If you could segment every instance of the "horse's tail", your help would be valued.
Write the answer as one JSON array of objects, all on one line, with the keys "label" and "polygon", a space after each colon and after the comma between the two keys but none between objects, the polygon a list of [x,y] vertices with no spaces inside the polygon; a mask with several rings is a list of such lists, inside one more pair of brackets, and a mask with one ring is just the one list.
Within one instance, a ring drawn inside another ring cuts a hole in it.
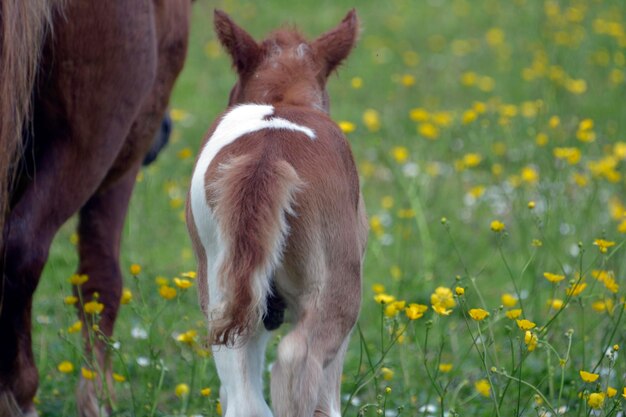
[{"label": "horse's tail", "polygon": [[53,6],[61,0],[1,0],[0,5],[0,247],[2,247],[2,231],[9,204],[9,189],[12,175],[20,150],[22,133],[29,120],[32,92],[44,38],[50,26]]},{"label": "horse's tail", "polygon": [[292,214],[295,193],[303,185],[294,168],[287,161],[268,158],[257,159],[249,154],[232,159],[219,168],[218,178],[211,187],[209,194],[214,197],[214,211],[225,249],[219,261],[218,285],[222,292],[222,302],[210,315],[210,344],[241,344],[260,323],[267,311],[267,298],[271,293],[272,275],[282,256],[284,246],[289,230],[286,219],[286,214]]}]

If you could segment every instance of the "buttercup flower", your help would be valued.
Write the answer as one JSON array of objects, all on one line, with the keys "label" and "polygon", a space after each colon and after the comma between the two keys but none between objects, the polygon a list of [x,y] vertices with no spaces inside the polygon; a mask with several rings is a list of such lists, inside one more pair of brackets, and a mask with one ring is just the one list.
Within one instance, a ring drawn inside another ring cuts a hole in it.
[{"label": "buttercup flower", "polygon": [[175,392],[176,396],[181,397],[182,397],[188,394],[189,390],[189,386],[187,384],[183,383],[179,384],[175,387]]},{"label": "buttercup flower", "polygon": [[136,264],[132,264],[129,269],[130,273],[134,276],[136,276],[140,274],[142,269],[140,265]]},{"label": "buttercup flower", "polygon": [[582,370],[581,369],[579,373],[581,378],[584,382],[590,383],[594,382],[599,378],[599,374],[592,373]]},{"label": "buttercup flower", "polygon": [[483,379],[479,379],[481,380],[476,381],[474,385],[475,388],[478,393],[485,397],[489,397],[491,392],[491,386],[488,381],[489,380]]},{"label": "buttercup flower", "polygon": [[69,282],[73,285],[78,286],[84,284],[88,279],[88,275],[84,274],[74,274],[70,277]]},{"label": "buttercup flower", "polygon": [[566,277],[563,275],[561,275],[548,272],[544,272],[543,276],[550,282],[555,283],[562,281]]},{"label": "buttercup flower", "polygon": [[510,310],[505,313],[506,317],[512,320],[514,320],[520,317],[522,313],[522,309],[513,309],[511,310]]},{"label": "buttercup flower", "polygon": [[497,233],[501,232],[505,230],[505,224],[502,222],[498,220],[494,220],[490,223],[490,227],[492,231]]},{"label": "buttercup flower", "polygon": [[588,398],[587,402],[590,407],[594,409],[597,409],[602,408],[605,398],[605,394],[603,393],[591,393]]},{"label": "buttercup flower", "polygon": [[96,300],[92,300],[84,304],[84,309],[85,313],[90,314],[100,314],[104,308],[104,304],[100,303]]},{"label": "buttercup flower", "polygon": [[98,374],[94,371],[83,367],[81,369],[81,373],[83,377],[84,378],[88,380],[93,380],[97,375]]},{"label": "buttercup flower", "polygon": [[62,361],[57,367],[58,371],[62,373],[69,373],[73,372],[74,368],[73,364],[71,362],[67,361]]},{"label": "buttercup flower", "polygon": [[476,309],[471,309],[469,310],[469,314],[472,319],[476,321],[481,321],[485,319],[485,318],[489,316],[489,312],[483,309],[479,308],[474,308]]},{"label": "buttercup flower", "polygon": [[517,319],[516,322],[519,328],[524,331],[533,329],[536,325],[537,324],[526,319]]},{"label": "buttercup flower", "polygon": [[415,320],[420,318],[424,316],[425,311],[429,308],[425,305],[411,303],[407,308],[406,306],[405,312],[406,316],[411,320]]}]

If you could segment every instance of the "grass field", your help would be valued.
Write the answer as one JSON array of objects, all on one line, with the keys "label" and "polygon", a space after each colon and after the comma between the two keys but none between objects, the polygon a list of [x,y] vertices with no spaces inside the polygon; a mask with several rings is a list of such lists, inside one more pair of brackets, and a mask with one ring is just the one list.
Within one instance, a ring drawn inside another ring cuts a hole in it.
[{"label": "grass field", "polygon": [[[626,348],[625,303],[626,149],[626,3],[619,0],[448,0],[367,2],[356,5],[363,28],[358,48],[329,84],[332,117],[346,130],[358,164],[371,227],[364,272],[362,313],[344,367],[344,415],[473,416],[622,416],[625,399],[626,364],[619,347]],[[201,342],[206,327],[196,301],[195,284],[184,290],[173,279],[196,268],[183,219],[184,202],[196,151],[208,126],[225,107],[234,75],[212,32],[212,8],[222,7],[258,39],[283,22],[296,24],[311,38],[336,25],[354,3],[325,0],[313,2],[231,0],[220,2],[196,1],[188,60],[171,102],[176,127],[169,148],[139,176],[125,230],[122,255],[130,301],[121,310],[115,336],[113,362],[117,375],[117,416],[218,415],[218,381],[211,359]],[[90,360],[82,356],[80,332],[70,332],[76,320],[74,307],[63,304],[72,289],[68,281],[76,266],[72,221],[56,238],[35,301],[34,346],[41,376],[37,407],[44,416],[75,416],[73,394],[82,366],[89,370]],[[282,329],[269,345],[268,364],[271,360]],[[173,299],[164,299],[165,287],[177,290]]]}]

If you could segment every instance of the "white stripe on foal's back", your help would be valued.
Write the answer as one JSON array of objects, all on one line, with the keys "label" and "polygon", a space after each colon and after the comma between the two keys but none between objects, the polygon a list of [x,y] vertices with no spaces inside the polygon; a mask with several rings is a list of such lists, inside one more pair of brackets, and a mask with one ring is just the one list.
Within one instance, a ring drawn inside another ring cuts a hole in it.
[{"label": "white stripe on foal's back", "polygon": [[201,154],[196,166],[192,180],[192,189],[196,189],[196,185],[201,185],[198,182],[204,183],[204,176],[211,162],[220,150],[245,135],[253,132],[265,129],[278,129],[295,131],[304,133],[311,139],[315,139],[315,134],[313,130],[307,127],[296,124],[286,119],[274,117],[266,118],[274,113],[274,109],[272,105],[244,104],[235,107],[223,116],[215,131],[202,150]]}]

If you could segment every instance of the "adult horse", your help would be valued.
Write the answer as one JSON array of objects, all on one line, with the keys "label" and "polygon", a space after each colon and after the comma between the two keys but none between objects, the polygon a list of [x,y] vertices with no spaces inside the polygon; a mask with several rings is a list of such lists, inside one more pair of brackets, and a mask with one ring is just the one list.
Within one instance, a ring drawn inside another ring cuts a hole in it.
[{"label": "adult horse", "polygon": [[[0,7],[0,238],[0,383],[0,416],[36,415],[32,402],[39,383],[31,345],[31,313],[32,299],[53,238],[60,226],[74,213],[79,212],[79,273],[90,277],[80,288],[83,300],[90,301],[96,291],[104,307],[98,324],[104,334],[111,335],[119,304],[123,277],[119,265],[119,248],[122,228],[135,178],[163,117],[173,84],[183,65],[187,46],[190,0],[2,0]],[[104,388],[97,382],[82,380],[79,385],[77,403],[82,416],[103,415],[96,393]],[[104,344],[85,347],[93,352],[110,382],[110,372]]]}]

